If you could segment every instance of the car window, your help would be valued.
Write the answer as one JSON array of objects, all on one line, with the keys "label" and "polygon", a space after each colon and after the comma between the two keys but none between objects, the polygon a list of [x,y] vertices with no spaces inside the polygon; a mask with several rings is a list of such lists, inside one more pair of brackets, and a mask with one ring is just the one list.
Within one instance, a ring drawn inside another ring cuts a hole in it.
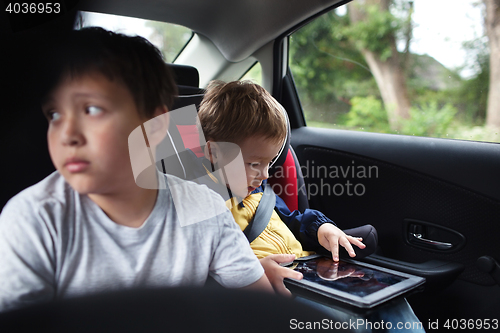
[{"label": "car window", "polygon": [[262,70],[261,66],[259,62],[256,62],[245,74],[241,79],[242,80],[250,80],[260,85],[262,85]]},{"label": "car window", "polygon": [[161,50],[167,62],[173,62],[177,56],[187,43],[192,36],[193,31],[185,27],[168,23],[122,16],[89,12],[82,11],[80,17],[77,27],[99,26],[109,30],[122,33],[128,35],[139,35],[147,39]]},{"label": "car window", "polygon": [[[500,142],[500,107],[488,106],[490,54],[489,43],[484,24],[486,10],[482,2],[471,0],[457,1],[417,1],[395,0],[388,9],[376,4],[385,2],[365,1],[363,7],[355,1],[324,14],[291,35],[290,40],[290,66],[308,126],[411,135],[496,142]],[[500,59],[500,54],[494,54],[490,57]]]}]

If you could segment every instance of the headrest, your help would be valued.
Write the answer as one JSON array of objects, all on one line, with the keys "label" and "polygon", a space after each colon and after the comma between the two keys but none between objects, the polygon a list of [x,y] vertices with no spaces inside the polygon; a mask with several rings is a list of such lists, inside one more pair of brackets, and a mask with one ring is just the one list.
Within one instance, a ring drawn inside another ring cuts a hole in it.
[{"label": "headrest", "polygon": [[[188,95],[184,95],[180,94],[175,100],[172,107],[172,110],[180,109],[180,108],[195,104],[197,110],[204,96],[203,91],[199,89],[198,94]],[[185,125],[180,123],[179,123],[176,125]]]},{"label": "headrest", "polygon": [[174,74],[174,78],[178,86],[186,86],[199,88],[199,75],[198,70],[194,67],[186,65],[174,64],[168,64]]}]

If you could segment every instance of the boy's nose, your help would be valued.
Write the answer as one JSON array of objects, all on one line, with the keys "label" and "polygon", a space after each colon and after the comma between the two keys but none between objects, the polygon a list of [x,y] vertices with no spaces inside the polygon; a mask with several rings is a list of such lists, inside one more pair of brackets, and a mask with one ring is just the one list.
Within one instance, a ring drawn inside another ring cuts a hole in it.
[{"label": "boy's nose", "polygon": [[260,176],[258,178],[262,180],[268,179],[269,177],[269,169],[268,165],[264,166],[260,171]]},{"label": "boy's nose", "polygon": [[62,142],[64,145],[73,146],[77,146],[81,145],[84,141],[84,137],[83,136],[78,125],[78,121],[74,117],[70,117],[65,123],[62,133]]}]

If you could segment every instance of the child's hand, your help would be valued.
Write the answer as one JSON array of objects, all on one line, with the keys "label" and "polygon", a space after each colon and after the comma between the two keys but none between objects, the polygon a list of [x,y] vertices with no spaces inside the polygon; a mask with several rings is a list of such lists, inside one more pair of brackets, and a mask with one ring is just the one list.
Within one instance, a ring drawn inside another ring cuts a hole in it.
[{"label": "child's hand", "polygon": [[355,257],[356,255],[351,244],[355,245],[361,249],[363,249],[367,246],[361,242],[362,238],[353,237],[345,234],[341,229],[330,223],[325,223],[319,227],[318,232],[318,240],[321,245],[332,253],[332,257],[334,261],[339,261],[339,245],[343,246],[348,252],[350,257]]},{"label": "child's hand", "polygon": [[290,278],[298,280],[302,279],[303,275],[299,272],[293,271],[294,270],[278,265],[281,263],[289,263],[295,259],[295,254],[275,254],[265,257],[267,258],[259,259],[265,271],[265,273],[271,284],[275,292],[284,295],[290,296],[291,294],[289,290],[285,286],[283,282],[283,278]]}]

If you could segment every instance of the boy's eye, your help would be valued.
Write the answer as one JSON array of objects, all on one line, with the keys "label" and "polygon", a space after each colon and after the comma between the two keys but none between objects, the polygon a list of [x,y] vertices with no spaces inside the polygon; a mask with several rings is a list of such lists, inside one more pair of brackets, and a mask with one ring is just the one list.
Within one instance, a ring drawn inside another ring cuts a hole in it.
[{"label": "boy's eye", "polygon": [[57,112],[50,111],[46,113],[47,117],[49,121],[55,121],[57,120],[62,116]]},{"label": "boy's eye", "polygon": [[102,109],[98,107],[94,106],[88,106],[86,109],[86,113],[90,115],[96,115],[101,113],[102,111]]}]

